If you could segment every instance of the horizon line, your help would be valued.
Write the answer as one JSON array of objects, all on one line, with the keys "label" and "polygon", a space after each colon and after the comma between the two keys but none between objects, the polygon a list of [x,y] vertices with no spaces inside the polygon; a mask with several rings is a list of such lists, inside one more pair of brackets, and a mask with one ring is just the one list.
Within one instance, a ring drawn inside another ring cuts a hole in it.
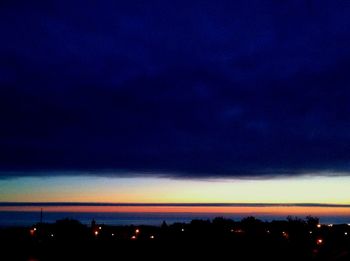
[{"label": "horizon line", "polygon": [[54,206],[106,206],[127,207],[125,206],[140,207],[169,207],[167,206],[176,207],[272,207],[270,206],[279,207],[341,207],[350,208],[350,204],[343,204],[321,203],[125,203],[91,202],[0,202],[0,207],[33,206],[51,207]]}]

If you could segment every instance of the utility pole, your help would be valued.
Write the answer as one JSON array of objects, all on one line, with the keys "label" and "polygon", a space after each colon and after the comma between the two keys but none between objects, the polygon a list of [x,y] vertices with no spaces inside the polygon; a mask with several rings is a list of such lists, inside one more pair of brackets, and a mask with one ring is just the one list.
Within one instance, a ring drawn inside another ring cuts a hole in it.
[{"label": "utility pole", "polygon": [[43,210],[41,207],[40,220],[40,224],[42,224],[43,220]]}]

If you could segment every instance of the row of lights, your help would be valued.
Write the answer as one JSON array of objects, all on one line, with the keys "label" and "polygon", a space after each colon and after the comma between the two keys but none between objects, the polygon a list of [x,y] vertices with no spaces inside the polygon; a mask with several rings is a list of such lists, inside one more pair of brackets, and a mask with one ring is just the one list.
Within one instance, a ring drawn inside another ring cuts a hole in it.
[{"label": "row of lights", "polygon": [[[135,235],[132,236],[131,239],[134,240],[138,238],[135,236],[140,233],[140,230],[138,229],[136,229],[135,232],[136,235]],[[152,235],[148,238],[152,239],[156,238]]]},{"label": "row of lights", "polygon": [[[135,235],[134,235],[130,238],[133,240],[137,239],[137,236],[136,235],[140,233],[140,230],[138,229],[135,230]],[[99,235],[99,231],[96,231],[94,232],[95,236],[98,236]],[[151,234],[150,239],[154,239],[155,237],[156,236],[152,235]],[[114,237],[116,235],[113,233],[110,235]],[[99,230],[103,229],[100,227],[99,227]]]},{"label": "row of lights", "polygon": [[[37,229],[35,226],[34,228],[30,230],[30,234],[33,235],[34,235],[37,230]],[[51,237],[54,237],[54,234],[50,234]]]},{"label": "row of lights", "polygon": [[[136,236],[138,233],[139,235],[140,231],[139,229],[136,229],[135,232],[136,235],[133,235],[131,238],[132,239],[136,239]],[[241,233],[244,231],[240,229],[235,230],[231,229],[231,232]],[[34,227],[34,228],[30,230],[31,235],[34,235],[35,231],[37,231],[37,228]],[[284,231],[283,230],[282,235],[287,238],[288,238],[288,234]],[[322,239],[318,239],[317,242],[318,244],[322,244]],[[94,233],[96,237],[97,236],[99,235],[99,231],[95,231]],[[321,228],[322,225],[318,223],[317,228]],[[333,227],[333,224],[328,224],[328,227]],[[344,235],[348,236],[348,232],[344,232]],[[154,239],[154,236],[152,235],[151,234],[150,239]],[[102,230],[102,228],[103,227],[99,226],[99,230]],[[309,234],[311,234],[314,232],[310,231],[309,230]],[[185,231],[183,227],[181,230],[183,232]],[[51,234],[51,237],[54,237],[54,234]],[[270,233],[270,231],[268,230],[265,232]],[[114,236],[114,233],[110,234],[113,236]],[[350,223],[347,225],[350,226]]]},{"label": "row of lights", "polygon": [[[138,229],[136,229],[135,232],[136,235],[133,235],[131,238],[132,240],[136,240],[138,238],[135,236],[140,233],[140,230]],[[320,238],[316,240],[317,245],[319,245],[323,244],[323,239],[320,239]],[[288,238],[289,234],[284,231],[282,231],[282,236],[286,238]],[[235,230],[231,229],[231,232],[236,232],[241,233],[242,231],[243,230],[239,230],[233,231]],[[150,239],[154,239],[155,238],[152,234],[150,237]],[[98,235],[98,231],[95,231],[95,235],[97,236]],[[265,232],[270,233],[270,231],[268,230]],[[348,233],[346,232],[343,234],[347,235]],[[310,234],[312,234],[312,231],[309,231]],[[184,229],[180,230],[183,232],[184,232]],[[113,232],[112,235],[113,236],[114,236]],[[36,230],[35,228],[34,230]]]}]

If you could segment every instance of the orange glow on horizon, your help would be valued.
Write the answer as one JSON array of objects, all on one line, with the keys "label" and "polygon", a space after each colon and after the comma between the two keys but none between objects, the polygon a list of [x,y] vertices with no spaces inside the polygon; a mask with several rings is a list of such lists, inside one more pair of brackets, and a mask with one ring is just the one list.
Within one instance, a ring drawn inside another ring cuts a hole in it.
[{"label": "orange glow on horizon", "polygon": [[75,177],[49,177],[45,178],[33,177],[0,180],[0,197],[2,202],[82,202],[111,203],[115,202],[122,203],[161,203],[165,204],[176,203],[243,203],[264,203],[285,204],[306,203],[329,204],[349,204],[350,192],[350,176],[332,177],[321,177],[309,175],[309,176],[254,180],[223,179],[197,180],[176,180],[168,178],[148,177],[127,178],[87,177],[83,176]]}]

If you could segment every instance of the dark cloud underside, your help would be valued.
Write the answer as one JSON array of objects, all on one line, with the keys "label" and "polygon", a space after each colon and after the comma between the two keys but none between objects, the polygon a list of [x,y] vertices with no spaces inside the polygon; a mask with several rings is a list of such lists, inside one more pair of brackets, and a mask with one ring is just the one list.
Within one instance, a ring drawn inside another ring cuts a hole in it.
[{"label": "dark cloud underside", "polygon": [[294,1],[153,1],[36,1],[6,0],[0,2],[0,153],[0,176],[24,175],[45,169],[45,175],[60,172],[72,173],[90,171],[97,173],[161,173],[181,177],[226,176],[241,177],[326,172],[349,172],[350,153],[350,1]]}]

